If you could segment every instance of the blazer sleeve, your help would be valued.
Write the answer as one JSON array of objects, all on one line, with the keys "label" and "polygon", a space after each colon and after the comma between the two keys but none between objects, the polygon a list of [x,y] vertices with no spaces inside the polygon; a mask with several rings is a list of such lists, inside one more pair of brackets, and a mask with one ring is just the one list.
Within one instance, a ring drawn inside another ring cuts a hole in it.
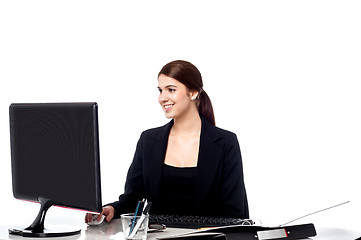
[{"label": "blazer sleeve", "polygon": [[121,214],[125,213],[134,212],[138,201],[144,198],[145,194],[145,190],[143,178],[143,168],[142,163],[144,144],[144,132],[143,132],[137,144],[136,150],[134,156],[133,161],[128,171],[125,186],[124,193],[119,196],[119,200],[114,202],[106,205],[114,206],[113,207],[115,210],[115,217],[119,217]]},{"label": "blazer sleeve", "polygon": [[230,133],[227,137],[225,150],[223,170],[223,179],[221,199],[222,210],[221,211],[224,215],[229,216],[245,218],[249,218],[249,213],[247,197],[244,181],[242,160],[241,153],[238,140],[236,134]]}]

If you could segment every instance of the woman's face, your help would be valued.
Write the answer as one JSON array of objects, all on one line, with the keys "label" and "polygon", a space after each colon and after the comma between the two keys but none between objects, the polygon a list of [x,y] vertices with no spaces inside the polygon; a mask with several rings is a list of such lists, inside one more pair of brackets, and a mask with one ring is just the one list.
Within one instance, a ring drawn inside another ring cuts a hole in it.
[{"label": "woman's face", "polygon": [[192,96],[193,98],[195,93],[189,92],[185,85],[175,79],[162,74],[158,77],[158,88],[160,93],[158,99],[159,102],[167,118],[174,118],[179,117],[185,114],[189,111],[191,105],[195,103],[192,100]]}]

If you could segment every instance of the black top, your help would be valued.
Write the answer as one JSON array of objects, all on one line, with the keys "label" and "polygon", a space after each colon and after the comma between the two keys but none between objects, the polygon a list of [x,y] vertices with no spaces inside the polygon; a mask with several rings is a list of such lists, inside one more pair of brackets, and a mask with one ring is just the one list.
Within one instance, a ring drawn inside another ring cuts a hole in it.
[{"label": "black top", "polygon": [[161,191],[162,199],[162,207],[163,214],[190,215],[194,214],[195,210],[194,208],[195,196],[195,182],[197,171],[196,173],[197,167],[175,167],[165,164],[163,165],[162,180],[162,193]]},{"label": "black top", "polygon": [[[249,218],[247,198],[243,177],[243,171],[241,154],[237,137],[234,133],[224,130],[214,126],[202,117],[202,123],[199,152],[197,166],[197,173],[195,177],[194,206],[195,211],[191,215],[211,216],[216,217],[228,217]],[[161,127],[150,129],[143,132],[138,142],[133,161],[129,169],[126,181],[124,194],[119,196],[119,201],[109,204],[115,208],[115,216],[125,213],[134,212],[138,201],[144,198],[153,203],[149,214],[156,214],[164,212],[162,202],[167,201],[168,196],[163,196],[163,167],[168,141],[169,134],[174,122],[173,120]],[[178,208],[186,208],[179,204]]]}]

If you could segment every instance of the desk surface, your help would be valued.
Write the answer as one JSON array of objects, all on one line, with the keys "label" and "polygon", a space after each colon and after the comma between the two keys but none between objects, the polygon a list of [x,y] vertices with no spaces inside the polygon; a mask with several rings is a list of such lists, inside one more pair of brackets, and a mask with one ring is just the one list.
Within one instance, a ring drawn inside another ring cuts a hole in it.
[{"label": "desk surface", "polygon": [[[115,219],[109,223],[99,226],[87,226],[86,224],[82,224],[82,226],[78,226],[82,229],[81,234],[69,237],[55,238],[49,238],[52,240],[58,239],[59,240],[78,240],[76,239],[82,240],[84,239],[89,240],[101,240],[120,239],[124,239],[122,232],[121,224],[119,219]],[[319,228],[318,229],[316,225],[317,236],[311,239],[333,239],[337,240],[344,239],[355,239],[361,236],[359,232],[344,229],[332,228]],[[165,232],[151,233],[148,234],[148,239],[151,240],[161,236],[168,236],[177,234],[184,233],[192,231],[188,229],[183,229],[169,228],[164,231]],[[12,240],[29,239],[34,240],[34,238],[24,238],[19,236],[9,235],[8,232],[9,225],[3,222],[0,225],[0,239],[14,239]]]}]

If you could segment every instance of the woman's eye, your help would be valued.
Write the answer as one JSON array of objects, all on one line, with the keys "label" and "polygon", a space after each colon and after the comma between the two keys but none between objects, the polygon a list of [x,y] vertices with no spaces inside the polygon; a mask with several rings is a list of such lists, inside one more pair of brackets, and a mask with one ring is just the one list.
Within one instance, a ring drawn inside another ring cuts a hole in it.
[{"label": "woman's eye", "polygon": [[177,90],[169,88],[169,92],[175,92]]}]

